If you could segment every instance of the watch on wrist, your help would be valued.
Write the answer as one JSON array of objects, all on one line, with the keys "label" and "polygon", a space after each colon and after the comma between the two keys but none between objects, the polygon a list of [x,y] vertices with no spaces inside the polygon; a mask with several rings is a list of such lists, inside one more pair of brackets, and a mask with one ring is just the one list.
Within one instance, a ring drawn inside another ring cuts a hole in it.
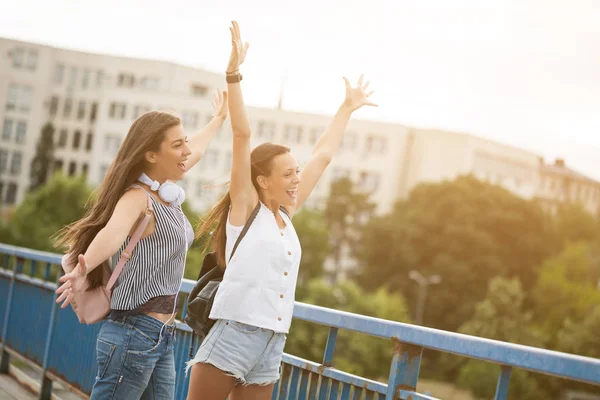
[{"label": "watch on wrist", "polygon": [[226,82],[229,83],[236,83],[240,82],[243,78],[244,77],[240,74],[238,73],[234,75],[226,75]]}]

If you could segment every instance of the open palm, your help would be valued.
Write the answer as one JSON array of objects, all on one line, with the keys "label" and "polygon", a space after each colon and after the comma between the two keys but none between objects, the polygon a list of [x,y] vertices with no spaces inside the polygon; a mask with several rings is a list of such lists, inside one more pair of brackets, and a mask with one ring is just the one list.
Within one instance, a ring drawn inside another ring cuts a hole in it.
[{"label": "open palm", "polygon": [[244,62],[247,51],[249,46],[248,42],[243,43],[241,36],[239,25],[236,21],[232,21],[232,27],[229,28],[231,33],[232,47],[230,58],[228,63],[227,72],[233,72],[237,71],[240,65]]},{"label": "open palm", "polygon": [[349,82],[347,78],[344,78],[345,83],[346,87],[346,94],[344,104],[354,111],[365,105],[377,107],[377,104],[373,103],[368,99],[370,95],[375,91],[372,90],[367,92],[369,84],[368,80],[363,86],[363,77],[362,73],[357,83],[356,87],[352,87]]}]

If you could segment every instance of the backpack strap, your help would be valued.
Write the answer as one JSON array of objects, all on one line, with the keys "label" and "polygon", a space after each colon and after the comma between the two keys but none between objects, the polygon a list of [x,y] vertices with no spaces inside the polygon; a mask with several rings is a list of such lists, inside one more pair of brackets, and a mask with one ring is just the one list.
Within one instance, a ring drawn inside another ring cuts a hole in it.
[{"label": "backpack strap", "polygon": [[[121,252],[119,261],[108,282],[107,289],[111,291],[126,263],[129,259],[136,245],[140,239],[148,224],[152,215],[153,209],[152,203],[149,195],[146,191],[147,197],[147,207],[144,212],[146,213],[143,218],[139,223],[128,244],[125,250]],[[137,185],[131,185],[138,187]]]},{"label": "backpack strap", "polygon": [[250,227],[250,226],[255,219],[261,207],[261,205],[260,201],[259,201],[251,214],[248,219],[236,241],[232,250],[229,260],[232,258],[241,240],[245,235]]},{"label": "backpack strap", "polygon": [[288,210],[283,206],[281,205],[279,209],[291,220],[292,219],[290,214]]}]

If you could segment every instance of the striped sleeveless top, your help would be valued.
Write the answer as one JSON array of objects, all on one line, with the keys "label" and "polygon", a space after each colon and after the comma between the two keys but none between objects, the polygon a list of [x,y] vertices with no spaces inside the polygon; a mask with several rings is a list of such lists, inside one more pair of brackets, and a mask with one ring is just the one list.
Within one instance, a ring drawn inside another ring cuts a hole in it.
[{"label": "striped sleeveless top", "polygon": [[[139,241],[135,247],[130,258],[124,267],[113,289],[111,300],[111,310],[134,310],[155,297],[176,295],[180,287],[185,266],[185,255],[193,239],[193,230],[190,223],[179,205],[165,205],[158,201],[152,196],[146,193],[152,201],[154,210],[155,229],[153,233]],[[130,236],[112,259],[112,265],[116,266],[121,253],[130,241]]]}]

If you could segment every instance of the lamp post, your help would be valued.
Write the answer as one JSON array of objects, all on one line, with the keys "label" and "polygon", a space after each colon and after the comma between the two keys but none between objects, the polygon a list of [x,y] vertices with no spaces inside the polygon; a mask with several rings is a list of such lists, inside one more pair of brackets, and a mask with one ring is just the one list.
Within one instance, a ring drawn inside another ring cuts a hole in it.
[{"label": "lamp post", "polygon": [[417,271],[412,269],[409,273],[409,278],[415,281],[419,286],[419,290],[417,302],[416,313],[416,324],[421,325],[423,324],[423,318],[424,310],[427,288],[427,286],[441,283],[441,276],[436,274],[437,275],[432,275],[426,278]]}]

